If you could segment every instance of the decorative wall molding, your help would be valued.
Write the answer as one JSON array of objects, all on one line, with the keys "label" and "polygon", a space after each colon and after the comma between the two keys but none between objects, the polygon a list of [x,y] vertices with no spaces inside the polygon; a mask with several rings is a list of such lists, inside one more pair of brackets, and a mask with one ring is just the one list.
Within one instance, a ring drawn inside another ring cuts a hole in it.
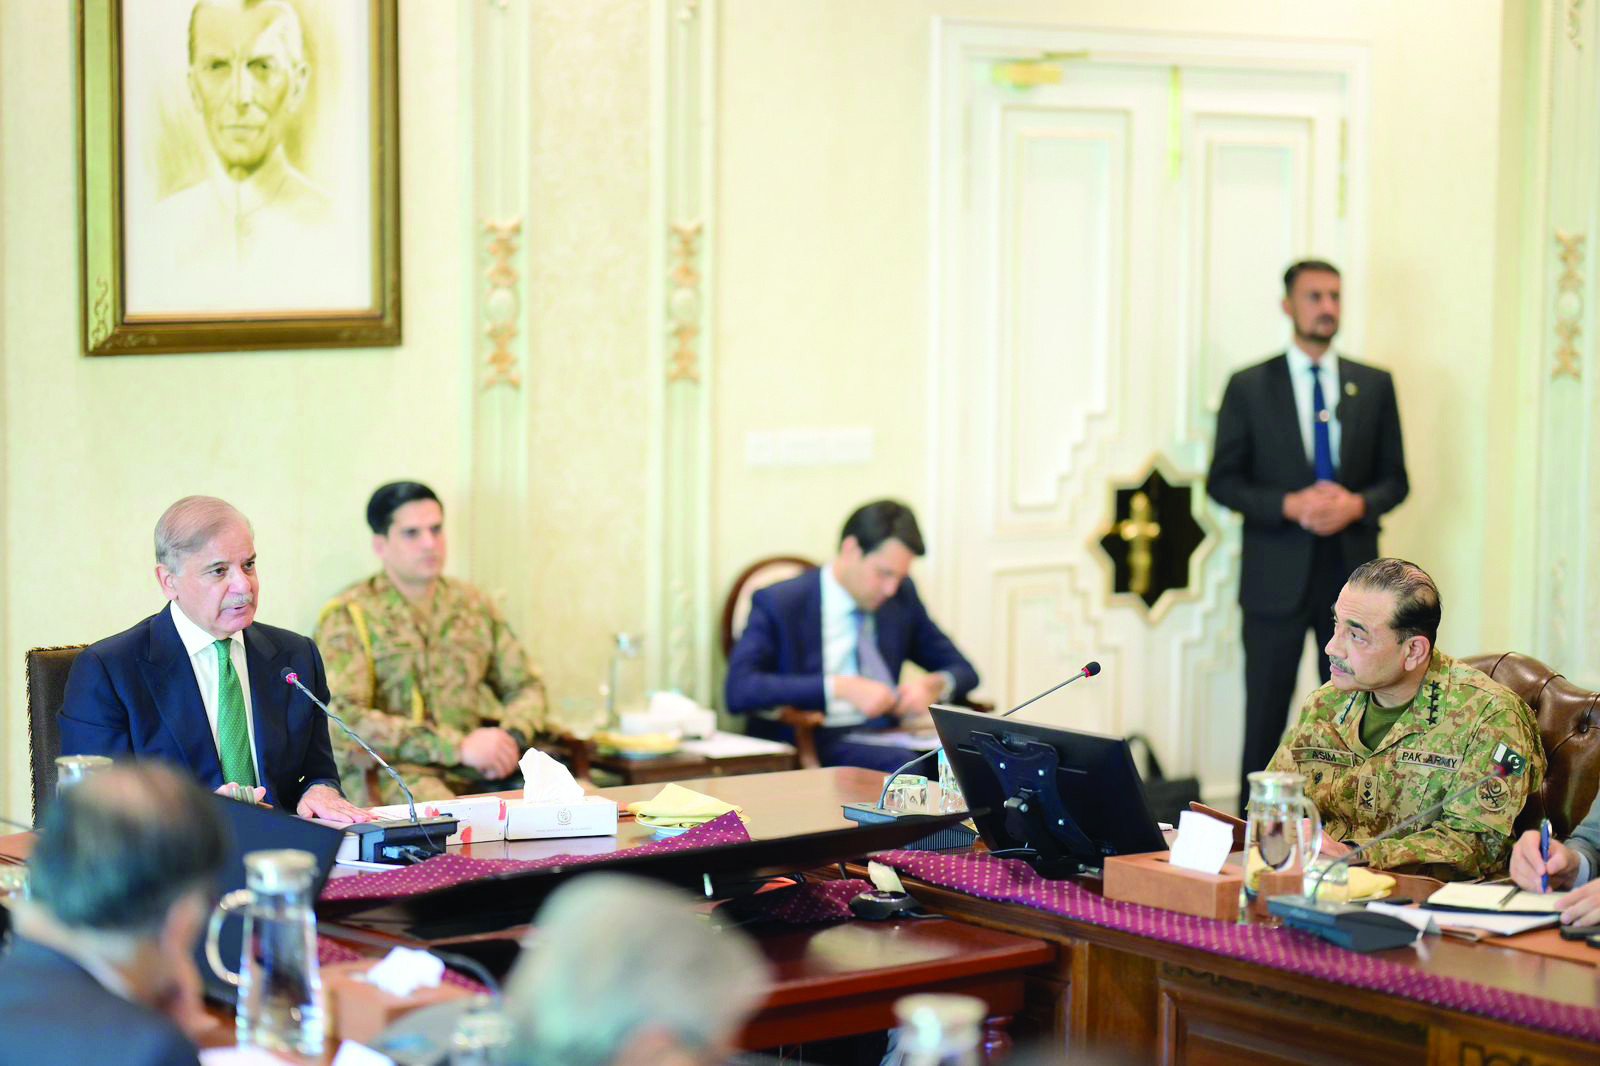
[{"label": "decorative wall molding", "polygon": [[1555,350],[1556,364],[1552,373],[1553,378],[1569,377],[1576,381],[1581,378],[1579,342],[1585,305],[1583,276],[1581,270],[1585,255],[1586,236],[1582,233],[1567,233],[1558,229],[1554,236],[1559,252],[1562,271],[1556,282],[1556,294],[1554,306],[1555,323],[1554,327],[1558,343]]},{"label": "decorative wall molding", "polygon": [[1600,616],[1600,496],[1591,485],[1600,453],[1600,423],[1594,374],[1583,372],[1596,359],[1590,238],[1600,223],[1600,50],[1593,47],[1595,28],[1579,0],[1551,1],[1534,9],[1525,58],[1529,74],[1528,127],[1537,133],[1528,150],[1521,280],[1524,328],[1521,349],[1528,353],[1519,364],[1518,438],[1537,442],[1525,461],[1528,477],[1509,480],[1532,485],[1503,501],[1507,510],[1528,516],[1522,538],[1534,550],[1514,553],[1526,557],[1525,579],[1512,585],[1534,589],[1531,608],[1520,627],[1533,635],[1528,650],[1582,685],[1600,682],[1600,635],[1590,623]]},{"label": "decorative wall molding", "polygon": [[482,227],[489,264],[484,276],[487,287],[483,303],[483,330],[492,347],[487,358],[483,389],[488,390],[502,385],[517,389],[522,385],[517,356],[511,345],[519,333],[518,320],[521,311],[520,276],[515,264],[522,227],[520,217],[503,222],[485,221]]},{"label": "decorative wall molding", "polygon": [[698,267],[699,244],[703,226],[700,221],[671,223],[669,280],[672,287],[668,299],[669,329],[674,343],[667,371],[667,382],[687,381],[699,384],[698,339],[700,335],[701,277]]},{"label": "decorative wall molding", "polygon": [[650,333],[651,442],[647,547],[647,668],[653,687],[678,690],[706,704],[712,701],[713,615],[710,543],[712,334],[714,279],[710,257],[715,238],[715,120],[718,6],[715,0],[652,0],[652,85],[650,226],[652,234]]},{"label": "decorative wall molding", "polygon": [[490,0],[462,6],[462,42],[472,59],[464,98],[461,149],[471,164],[471,218],[477,221],[462,243],[475,279],[464,335],[464,370],[471,378],[470,450],[463,523],[466,527],[464,571],[502,605],[515,631],[530,632],[538,605],[526,574],[526,546],[531,519],[528,433],[532,396],[520,386],[525,376],[531,302],[527,295],[528,261],[524,233],[532,215],[530,150],[532,142],[532,5]]}]

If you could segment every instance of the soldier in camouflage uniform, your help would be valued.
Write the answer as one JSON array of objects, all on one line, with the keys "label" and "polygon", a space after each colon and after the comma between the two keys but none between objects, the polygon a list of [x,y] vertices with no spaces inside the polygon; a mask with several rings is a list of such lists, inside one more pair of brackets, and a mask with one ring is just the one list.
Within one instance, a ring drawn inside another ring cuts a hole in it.
[{"label": "soldier in camouflage uniform", "polygon": [[[385,570],[344,590],[322,610],[315,637],[326,664],[333,709],[404,777],[419,801],[503,787],[546,717],[544,686],[500,612],[484,593],[464,582],[441,576],[445,555],[442,506],[431,491],[419,483],[399,482],[379,488],[368,505],[368,520]],[[404,802],[389,776],[370,771],[376,764],[337,728],[333,732],[345,794],[384,803]]]},{"label": "soldier in camouflage uniform", "polygon": [[1519,774],[1489,781],[1445,806],[1438,816],[1373,847],[1363,855],[1370,866],[1456,880],[1504,874],[1513,844],[1513,825],[1527,798],[1544,780],[1545,758],[1532,710],[1509,689],[1433,648],[1440,614],[1438,591],[1424,571],[1399,559],[1378,559],[1355,570],[1335,605],[1335,633],[1328,646],[1333,680],[1313,693],[1267,769],[1302,774],[1307,794],[1322,814],[1326,839],[1357,847],[1494,771],[1501,746],[1526,763]]}]

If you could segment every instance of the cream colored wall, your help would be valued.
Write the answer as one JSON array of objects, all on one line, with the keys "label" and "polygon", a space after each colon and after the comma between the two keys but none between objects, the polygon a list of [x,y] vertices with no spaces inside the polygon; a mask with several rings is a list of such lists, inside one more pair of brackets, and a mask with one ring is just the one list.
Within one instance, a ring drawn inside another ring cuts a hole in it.
[{"label": "cream colored wall", "polygon": [[455,5],[402,2],[401,59],[404,344],[400,348],[86,359],[81,353],[78,295],[73,4],[0,3],[0,223],[5,309],[0,338],[6,384],[0,442],[4,512],[0,596],[8,622],[0,655],[0,693],[4,693],[1,808],[11,817],[27,817],[29,782],[21,665],[26,647],[97,639],[130,625],[162,605],[151,575],[151,527],[165,505],[186,492],[213,493],[235,501],[254,522],[262,579],[262,620],[307,632],[326,596],[373,567],[362,515],[366,496],[376,484],[402,474],[428,480],[450,503],[462,495],[465,440],[463,301],[470,275],[459,268],[464,200],[457,136],[461,77]]},{"label": "cream colored wall", "polygon": [[[926,497],[930,54],[933,16],[1113,29],[1346,41],[1370,44],[1372,74],[1368,285],[1346,295],[1347,324],[1361,355],[1394,369],[1399,388],[1414,493],[1390,523],[1383,546],[1427,565],[1445,590],[1444,645],[1464,652],[1507,641],[1504,568],[1489,563],[1492,523],[1480,473],[1504,468],[1517,449],[1502,386],[1517,355],[1496,345],[1496,307],[1515,307],[1496,285],[1500,141],[1501,4],[1486,1],[1426,0],[1313,5],[1255,0],[1172,0],[1165,2],[1018,0],[818,0],[803,5],[724,0],[721,41],[716,440],[716,579],[719,595],[749,559],[779,551],[825,556],[850,506],[887,493],[920,505]],[[872,425],[878,448],[868,465],[794,470],[745,466],[745,437],[753,429]]]}]

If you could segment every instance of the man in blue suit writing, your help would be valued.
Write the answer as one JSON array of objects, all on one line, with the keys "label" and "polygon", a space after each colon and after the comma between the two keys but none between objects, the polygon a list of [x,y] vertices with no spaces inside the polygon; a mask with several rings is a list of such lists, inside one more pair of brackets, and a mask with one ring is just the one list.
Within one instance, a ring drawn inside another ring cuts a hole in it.
[{"label": "man in blue suit writing", "polygon": [[327,699],[322,660],[313,642],[293,632],[253,622],[259,593],[253,533],[245,516],[223,500],[193,495],[175,502],[162,516],[155,529],[156,577],[169,606],[121,633],[92,644],[77,657],[70,672],[61,717],[62,753],[153,758],[184,767],[203,785],[224,794],[240,794],[302,815],[344,822],[373,820],[371,815],[348,802],[338,790],[339,776],[322,712],[280,678],[285,667],[297,673],[312,691]]},{"label": "man in blue suit writing", "polygon": [[[730,656],[725,695],[729,712],[751,714],[750,733],[775,739],[790,740],[793,732],[774,716],[780,707],[824,712],[817,738],[818,756],[823,765],[851,765],[891,771],[907,759],[905,750],[851,740],[856,731],[890,728],[905,717],[925,713],[931,703],[962,698],[979,684],[976,670],[927,614],[908,575],[913,559],[925,553],[920,531],[911,508],[890,499],[866,504],[851,515],[844,528],[838,554],[827,566],[755,592],[747,625]],[[909,659],[928,673],[901,684],[901,666]]]}]

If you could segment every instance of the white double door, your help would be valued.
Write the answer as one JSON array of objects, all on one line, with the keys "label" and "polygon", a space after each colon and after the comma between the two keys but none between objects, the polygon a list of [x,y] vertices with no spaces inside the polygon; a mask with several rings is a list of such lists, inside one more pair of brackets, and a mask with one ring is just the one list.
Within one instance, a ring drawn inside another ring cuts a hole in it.
[{"label": "white double door", "polygon": [[[944,27],[937,45],[932,386],[930,598],[984,674],[983,694],[1008,707],[1097,660],[1104,672],[1029,709],[1028,718],[1114,734],[1147,733],[1169,771],[1199,773],[1208,797],[1228,803],[1235,789],[1243,714],[1242,656],[1237,632],[1238,530],[1236,520],[1202,498],[1216,408],[1229,373],[1283,346],[1288,332],[1278,304],[1284,266],[1303,255],[1323,256],[1345,266],[1345,293],[1360,292],[1360,172],[1365,56],[1346,48],[1180,40],[964,25]],[[1193,491],[1213,534],[1190,569],[1190,590],[1147,613],[1111,595],[1111,570],[1096,543],[1111,522],[1114,485],[1140,482],[1156,457]],[[1062,53],[1060,83],[1017,89],[995,71],[1014,60]],[[1359,343],[1351,320],[1340,340]]]}]

